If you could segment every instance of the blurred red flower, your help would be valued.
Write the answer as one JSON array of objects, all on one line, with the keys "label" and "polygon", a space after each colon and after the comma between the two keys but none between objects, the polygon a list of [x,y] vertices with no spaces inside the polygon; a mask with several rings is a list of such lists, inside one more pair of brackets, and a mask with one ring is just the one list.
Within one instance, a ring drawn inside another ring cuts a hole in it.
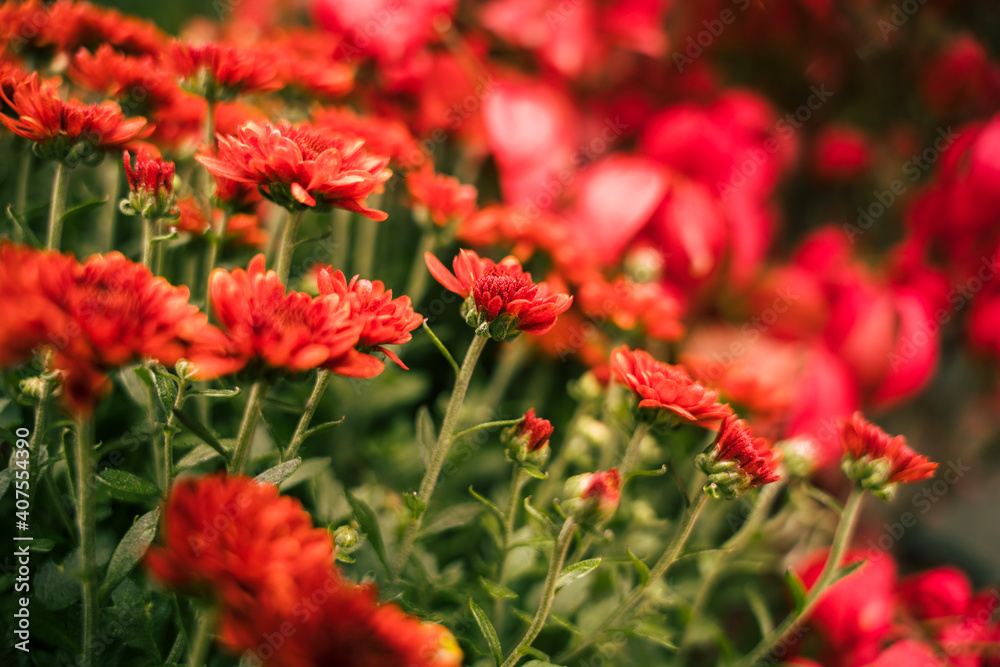
[{"label": "blurred red flower", "polygon": [[263,52],[254,49],[214,43],[200,44],[183,44],[175,41],[170,44],[170,57],[177,74],[194,82],[198,94],[212,101],[232,98],[239,94],[266,93],[280,89],[283,85],[273,59]]},{"label": "blurred red flower", "polygon": [[428,217],[436,226],[444,226],[452,222],[461,223],[475,210],[477,194],[475,186],[461,184],[457,178],[436,173],[429,165],[424,168],[410,172],[406,178],[406,184],[414,205],[415,212]]},{"label": "blurred red flower", "polygon": [[856,461],[886,461],[889,466],[887,484],[916,482],[933,476],[938,464],[915,452],[906,444],[906,438],[902,436],[891,437],[879,427],[865,420],[860,412],[855,412],[851,419],[843,421],[840,428],[840,438],[846,457]]}]

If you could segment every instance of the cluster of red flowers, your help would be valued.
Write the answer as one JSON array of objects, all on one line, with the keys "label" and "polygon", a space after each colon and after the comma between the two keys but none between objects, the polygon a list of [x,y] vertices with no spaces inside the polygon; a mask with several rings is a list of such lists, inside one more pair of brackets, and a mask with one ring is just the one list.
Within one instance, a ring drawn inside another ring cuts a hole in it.
[{"label": "cluster of red flowers", "polygon": [[161,546],[153,546],[145,560],[154,577],[170,588],[207,598],[220,612],[219,641],[235,654],[250,652],[270,667],[308,667],[331,664],[349,667],[458,667],[463,655],[448,629],[407,615],[394,605],[378,603],[375,589],[371,585],[359,586],[343,578],[333,564],[333,542],[327,530],[312,527],[312,519],[297,500],[279,494],[276,487],[244,477],[213,476],[179,481],[172,490],[164,512]]}]

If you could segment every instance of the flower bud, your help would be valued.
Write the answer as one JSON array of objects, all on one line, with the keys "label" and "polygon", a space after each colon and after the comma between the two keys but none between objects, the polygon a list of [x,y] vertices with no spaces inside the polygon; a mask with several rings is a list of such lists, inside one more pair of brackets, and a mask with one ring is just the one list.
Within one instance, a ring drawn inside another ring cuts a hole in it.
[{"label": "flower bud", "polygon": [[581,474],[567,480],[564,490],[567,499],[562,506],[568,514],[575,517],[583,523],[600,524],[609,520],[618,508],[620,497],[621,475],[616,467],[607,471]]},{"label": "flower bud", "polygon": [[177,212],[173,187],[175,168],[174,163],[151,157],[142,149],[137,156],[135,168],[132,167],[130,154],[126,150],[123,155],[123,159],[126,175],[130,190],[128,198],[121,203],[121,210],[127,214],[140,216],[151,221],[169,217],[175,217]]},{"label": "flower bud", "polygon": [[334,542],[339,553],[345,554],[349,554],[356,550],[360,545],[361,541],[358,531],[347,525],[341,525],[333,531]]},{"label": "flower bud", "polygon": [[696,457],[696,464],[708,477],[703,489],[711,498],[731,500],[743,494],[751,488],[779,480],[777,467],[781,459],[781,452],[768,447],[763,439],[754,437],[746,423],[734,416],[724,418],[715,442],[711,450]]},{"label": "flower bud", "polygon": [[504,431],[502,438],[507,448],[509,458],[519,463],[532,465],[537,467],[545,463],[550,453],[548,444],[553,428],[548,420],[537,418],[532,407],[525,415],[519,423],[512,426]]}]

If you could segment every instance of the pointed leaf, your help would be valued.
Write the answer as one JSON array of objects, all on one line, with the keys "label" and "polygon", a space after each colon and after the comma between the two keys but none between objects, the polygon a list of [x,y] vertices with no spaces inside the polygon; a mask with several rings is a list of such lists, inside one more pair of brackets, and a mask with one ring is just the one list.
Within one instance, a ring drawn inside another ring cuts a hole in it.
[{"label": "pointed leaf", "polygon": [[498,599],[513,599],[518,597],[518,595],[505,586],[480,576],[480,582],[482,585],[491,596]]},{"label": "pointed leaf", "polygon": [[625,633],[630,635],[651,641],[671,650],[675,650],[679,648],[665,637],[657,633],[639,628],[634,629],[622,629]]},{"label": "pointed leaf", "polygon": [[157,500],[162,496],[159,488],[151,482],[126,471],[111,468],[103,471],[98,475],[97,480],[106,486],[111,496],[117,499],[133,502],[144,502],[152,500]]},{"label": "pointed leaf", "polygon": [[834,580],[835,582],[849,576],[863,566],[867,561],[867,559],[862,559],[839,567],[836,576]]},{"label": "pointed leaf", "polygon": [[641,585],[645,586],[648,582],[650,578],[650,569],[634,554],[630,548],[627,548],[627,553],[635,568],[640,580]]},{"label": "pointed leaf", "polygon": [[208,429],[204,427],[201,423],[185,414],[180,410],[173,408],[172,412],[182,424],[190,430],[204,442],[213,448],[229,462],[231,454]]},{"label": "pointed leaf", "polygon": [[175,467],[177,472],[190,468],[214,458],[217,458],[221,455],[213,448],[206,444],[200,444],[193,448],[178,461]]},{"label": "pointed leaf", "polygon": [[317,425],[306,430],[303,435],[303,441],[304,441],[314,435],[322,433],[342,424],[346,419],[346,415],[340,419],[335,421],[327,422]]},{"label": "pointed leaf", "polygon": [[804,584],[800,577],[792,570],[788,569],[785,574],[785,580],[792,598],[794,611],[797,615],[805,606],[807,592]]},{"label": "pointed leaf", "polygon": [[24,242],[32,247],[40,249],[45,246],[31,230],[28,225],[23,222],[18,215],[14,213],[12,205],[7,205],[6,212],[8,217],[21,232]]},{"label": "pointed leaf", "polygon": [[576,580],[580,579],[588,574],[598,567],[601,561],[600,557],[580,561],[563,569],[556,581],[556,589],[557,591]]},{"label": "pointed leaf", "polygon": [[478,502],[471,502],[453,504],[426,521],[420,533],[421,537],[425,537],[442,532],[467,525],[482,512],[482,507]]},{"label": "pointed leaf", "polygon": [[104,205],[108,201],[107,197],[97,200],[93,200],[80,204],[65,211],[61,218],[64,222],[65,221],[81,213]]},{"label": "pointed leaf", "polygon": [[548,478],[548,474],[535,467],[526,465],[521,467],[527,474],[534,478],[543,480]]},{"label": "pointed leaf", "polygon": [[256,476],[255,480],[260,483],[268,483],[278,485],[289,477],[298,469],[302,462],[302,458],[295,458],[268,469]]},{"label": "pointed leaf", "polygon": [[414,521],[418,520],[427,509],[427,505],[419,498],[417,496],[416,492],[409,492],[404,494],[404,500],[407,506],[411,511],[411,516]]},{"label": "pointed leaf", "polygon": [[470,598],[469,602],[470,608],[481,631],[486,639],[497,666],[500,667],[503,662],[502,650],[499,638],[495,629],[485,612]]},{"label": "pointed leaf", "polygon": [[345,489],[345,494],[360,528],[367,537],[380,561],[387,570],[389,569],[384,546],[376,515],[369,505],[362,500],[356,497],[349,491]]},{"label": "pointed leaf", "polygon": [[533,506],[530,501],[532,496],[527,496],[524,500],[524,506],[527,512],[543,524],[549,534],[555,534],[555,525],[551,518],[547,515]]},{"label": "pointed leaf", "polygon": [[155,537],[161,509],[157,508],[139,517],[126,533],[112,554],[104,580],[100,586],[99,596],[103,597],[110,591],[114,590],[129,574],[135,566],[143,557]]},{"label": "pointed leaf", "polygon": [[472,486],[469,487],[469,492],[475,499],[494,512],[502,521],[506,519],[505,514],[491,501],[476,492]]},{"label": "pointed leaf", "polygon": [[[203,396],[213,398],[231,398],[239,395],[241,391],[239,387],[231,390],[225,389],[200,389],[191,391],[189,395]],[[301,407],[297,409],[301,411]]]}]

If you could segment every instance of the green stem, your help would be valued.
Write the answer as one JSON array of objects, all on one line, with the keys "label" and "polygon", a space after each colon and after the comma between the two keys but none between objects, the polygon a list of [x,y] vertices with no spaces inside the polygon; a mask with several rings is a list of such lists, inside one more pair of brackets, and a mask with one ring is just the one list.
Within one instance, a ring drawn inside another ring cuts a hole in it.
[{"label": "green stem", "polygon": [[709,497],[703,492],[696,503],[688,509],[677,533],[666,550],[650,571],[649,577],[645,583],[641,583],[634,587],[588,637],[583,643],[564,656],[557,657],[557,662],[566,662],[597,642],[609,628],[616,627],[628,619],[645,596],[650,586],[661,578],[676,561],[688,539],[698,518],[706,504]]},{"label": "green stem", "polygon": [[229,472],[233,474],[243,474],[249,456],[253,434],[259,421],[264,401],[269,388],[265,380],[257,380],[251,387],[247,399],[237,438],[237,442],[231,462]]},{"label": "green stem", "polygon": [[41,377],[40,388],[35,415],[34,428],[29,445],[29,477],[30,485],[28,491],[28,504],[29,520],[36,496],[35,488],[39,486],[41,481],[37,477],[39,457],[39,453],[44,444],[44,437],[47,425],[51,391],[53,387],[53,380],[48,379],[47,374]]},{"label": "green stem", "polygon": [[765,637],[750,654],[737,663],[735,667],[748,667],[756,664],[776,646],[785,642],[787,637],[801,621],[807,617],[826,590],[836,581],[842,558],[851,541],[864,493],[863,489],[855,487],[846,501],[842,515],[834,536],[832,546],[825,565],[818,578],[807,594],[801,610],[789,614],[782,623]]},{"label": "green stem", "polygon": [[107,252],[113,249],[116,216],[119,210],[119,198],[121,174],[123,163],[120,159],[108,161],[101,165],[101,173],[104,189],[108,196],[108,202],[102,208],[98,218],[96,243],[98,252]]},{"label": "green stem", "polygon": [[426,289],[429,272],[426,267],[424,257],[426,252],[432,251],[436,245],[437,231],[430,222],[428,227],[423,231],[413,263],[405,292],[415,306],[419,305]]},{"label": "green stem", "polygon": [[636,426],[632,436],[627,445],[622,461],[619,466],[619,471],[623,478],[627,476],[634,468],[638,460],[639,451],[642,441],[650,431],[651,425],[645,422],[639,422]]},{"label": "green stem", "polygon": [[305,212],[303,209],[298,211],[289,211],[284,227],[281,244],[277,252],[277,261],[275,269],[282,283],[287,284],[291,266],[292,257],[294,253],[295,243],[302,218]]},{"label": "green stem", "polygon": [[[756,502],[748,517],[735,533],[722,544],[722,553],[706,554],[711,561],[704,572],[704,578],[692,604],[691,618],[699,618],[707,603],[710,594],[723,569],[724,563],[737,555],[755,535],[769,513],[772,503],[786,483],[787,477],[781,480],[764,486],[757,495]],[[690,647],[691,624],[684,628],[677,662],[684,665],[684,659]]]},{"label": "green stem", "polygon": [[59,251],[60,247],[63,225],[63,217],[66,209],[69,181],[70,168],[59,161],[56,166],[56,170],[53,183],[47,233],[46,249]]},{"label": "green stem", "polygon": [[457,376],[460,371],[458,364],[448,349],[430,328],[425,319],[421,326],[428,334],[431,337],[432,341],[448,362]]},{"label": "green stem", "polygon": [[281,457],[281,461],[288,461],[295,457],[304,440],[311,421],[333,376],[332,372],[324,369],[320,369],[311,395],[304,409],[288,447]]},{"label": "green stem", "polygon": [[218,231],[209,238],[208,248],[208,252],[206,260],[205,297],[206,308],[208,307],[210,298],[210,282],[212,273],[215,268],[223,246],[225,244],[230,216],[228,211],[224,209]]},{"label": "green stem", "polygon": [[[21,141],[21,154],[18,166],[16,186],[13,204],[14,209],[18,216],[22,216],[26,205],[28,185],[30,176],[33,152],[29,143],[25,141]],[[20,237],[20,229],[15,226],[14,232]]]},{"label": "green stem", "polygon": [[[477,361],[489,339],[485,337],[475,336],[469,347],[462,365],[457,375],[451,397],[444,417],[439,435],[417,494],[417,498],[427,506],[435,488],[440,472],[453,440],[452,436],[458,421],[459,414]],[[392,570],[393,577],[398,576],[408,561],[419,531],[425,511],[409,523],[399,548]]]},{"label": "green stem", "polygon": [[548,571],[543,586],[542,596],[536,612],[526,633],[503,662],[502,667],[514,667],[523,655],[522,649],[529,647],[543,627],[551,609],[555,596],[558,577],[563,567],[568,549],[576,526],[573,518],[569,516],[564,523],[556,540]]},{"label": "green stem", "polygon": [[142,218],[143,230],[142,245],[143,243],[141,263],[148,268],[152,266],[153,252],[154,245],[153,240],[156,230],[157,222],[153,220]]},{"label": "green stem", "polygon": [[500,427],[504,426],[508,426],[520,423],[523,419],[523,417],[519,417],[515,419],[503,420],[483,423],[464,430],[452,436],[451,441],[453,443],[460,439],[460,438],[477,431]]},{"label": "green stem", "polygon": [[212,632],[216,623],[216,612],[206,609],[201,614],[198,623],[198,629],[191,645],[188,657],[188,667],[204,667],[211,644]]},{"label": "green stem", "polygon": [[78,418],[76,431],[77,435],[76,460],[77,526],[79,535],[81,567],[83,620],[83,631],[81,657],[81,667],[94,667],[94,644],[99,611],[96,569],[96,479],[93,439],[93,421],[88,418]]},{"label": "green stem", "polygon": [[373,220],[366,219],[358,223],[352,272],[364,278],[371,278],[377,244],[378,227],[379,223]]},{"label": "green stem", "polygon": [[333,269],[340,269],[348,276],[346,263],[350,237],[350,227],[352,212],[345,209],[337,208],[333,210],[331,225],[332,234],[330,260]]},{"label": "green stem", "polygon": [[[504,518],[503,533],[503,553],[500,557],[497,575],[497,581],[502,586],[506,584],[507,572],[506,566],[518,510],[521,492],[528,479],[527,475],[519,465],[515,465],[508,494],[507,505]],[[493,618],[498,630],[498,633],[502,631],[505,598],[496,598],[494,604],[494,611]]]},{"label": "green stem", "polygon": [[[166,427],[163,431],[163,459],[164,483],[163,490],[168,493],[172,484],[173,468],[173,439],[178,427],[177,418],[173,410],[171,410],[167,420]],[[174,409],[181,410],[188,397],[186,394],[186,382],[178,390],[174,403]]]}]

